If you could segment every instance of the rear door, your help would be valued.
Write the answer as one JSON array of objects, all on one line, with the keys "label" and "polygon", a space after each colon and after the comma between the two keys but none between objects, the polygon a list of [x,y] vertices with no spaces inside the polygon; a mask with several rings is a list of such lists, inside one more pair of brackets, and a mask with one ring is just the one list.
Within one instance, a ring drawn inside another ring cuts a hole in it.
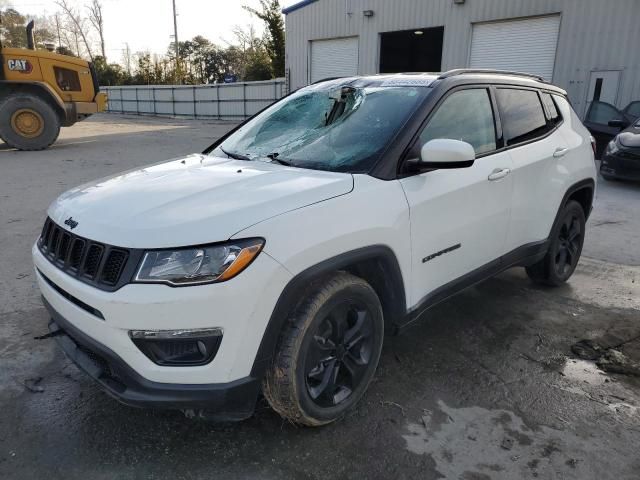
[{"label": "rear door", "polygon": [[512,200],[511,221],[505,249],[510,252],[533,243],[545,240],[548,236],[564,191],[564,179],[561,172],[563,157],[569,153],[568,144],[558,128],[563,120],[551,96],[525,87],[501,87],[496,87],[496,94],[504,136],[504,140],[513,161],[513,172],[514,192]]},{"label": "rear door", "polygon": [[468,168],[435,170],[400,179],[410,209],[412,264],[411,299],[414,306],[433,295],[436,289],[454,281],[463,281],[462,277],[495,261],[503,254],[508,227],[512,192],[511,161],[508,151],[497,152],[496,126],[493,111],[493,104],[489,88],[480,86],[454,90],[444,98],[431,115],[411,151],[417,155],[423,145],[433,139],[444,138],[466,141],[474,147],[476,158],[474,165]]}]

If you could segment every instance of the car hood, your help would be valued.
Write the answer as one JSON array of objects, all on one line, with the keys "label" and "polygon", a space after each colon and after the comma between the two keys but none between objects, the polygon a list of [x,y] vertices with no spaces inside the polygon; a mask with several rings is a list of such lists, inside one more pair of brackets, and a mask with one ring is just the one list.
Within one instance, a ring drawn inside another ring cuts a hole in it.
[{"label": "car hood", "polygon": [[238,232],[265,219],[338,196],[348,194],[353,188],[352,174],[326,172],[288,167],[257,161],[244,161],[200,155],[190,155],[106,178],[74,188],[60,196],[49,208],[49,216],[59,225],[67,229],[77,221],[72,233],[94,240],[117,246],[133,248],[157,248],[196,245],[226,240]]},{"label": "car hood", "polygon": [[640,127],[635,126],[629,128],[618,135],[618,140],[620,144],[626,147],[636,148],[640,147]]}]

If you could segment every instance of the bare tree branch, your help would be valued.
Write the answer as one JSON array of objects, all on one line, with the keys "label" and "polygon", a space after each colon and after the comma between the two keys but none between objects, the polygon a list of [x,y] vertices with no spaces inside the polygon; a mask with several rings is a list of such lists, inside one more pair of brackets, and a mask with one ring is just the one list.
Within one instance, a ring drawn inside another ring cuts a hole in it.
[{"label": "bare tree branch", "polygon": [[56,0],[56,4],[60,7],[71,22],[75,25],[77,33],[82,39],[86,49],[89,56],[92,62],[94,59],[90,44],[87,37],[88,33],[84,27],[84,18],[80,17],[80,15],[76,13],[74,9],[69,5],[67,0]]},{"label": "bare tree branch", "polygon": [[90,22],[99,35],[100,41],[101,53],[106,62],[105,42],[104,33],[104,22],[102,10],[102,5],[100,0],[92,0],[91,5],[87,6],[89,13],[88,18]]}]

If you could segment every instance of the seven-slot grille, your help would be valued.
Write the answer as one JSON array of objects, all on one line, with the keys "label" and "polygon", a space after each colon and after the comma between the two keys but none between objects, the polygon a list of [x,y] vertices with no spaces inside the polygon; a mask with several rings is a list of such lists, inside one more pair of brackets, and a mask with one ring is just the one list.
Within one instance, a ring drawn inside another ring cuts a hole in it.
[{"label": "seven-slot grille", "polygon": [[51,219],[47,217],[38,244],[39,248],[43,255],[56,266],[67,273],[87,283],[100,287],[114,287],[118,285],[130,255],[129,250],[92,241],[73,234],[55,224]]}]

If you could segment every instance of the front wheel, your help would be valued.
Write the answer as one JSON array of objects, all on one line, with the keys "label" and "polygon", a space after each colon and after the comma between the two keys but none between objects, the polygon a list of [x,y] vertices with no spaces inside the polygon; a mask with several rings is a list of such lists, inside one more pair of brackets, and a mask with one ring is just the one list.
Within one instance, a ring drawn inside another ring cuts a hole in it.
[{"label": "front wheel", "polygon": [[263,393],[274,410],[292,422],[309,426],[320,426],[337,420],[359,401],[373,377],[379,360],[383,341],[384,329],[382,308],[378,297],[372,287],[360,278],[344,272],[339,272],[316,286],[298,309],[293,313],[280,337],[276,353],[263,382]]},{"label": "front wheel", "polygon": [[552,231],[549,248],[544,258],[539,262],[531,266],[526,267],[526,272],[531,279],[537,282],[552,286],[558,286],[567,281],[572,275],[578,263],[584,243],[585,233],[585,216],[582,206],[577,202],[571,199],[562,211]]},{"label": "front wheel", "polygon": [[24,93],[15,93],[7,96],[0,104],[0,137],[11,147],[21,150],[40,150],[48,147],[57,139],[60,129],[60,119],[54,109],[44,100],[36,95]]}]

